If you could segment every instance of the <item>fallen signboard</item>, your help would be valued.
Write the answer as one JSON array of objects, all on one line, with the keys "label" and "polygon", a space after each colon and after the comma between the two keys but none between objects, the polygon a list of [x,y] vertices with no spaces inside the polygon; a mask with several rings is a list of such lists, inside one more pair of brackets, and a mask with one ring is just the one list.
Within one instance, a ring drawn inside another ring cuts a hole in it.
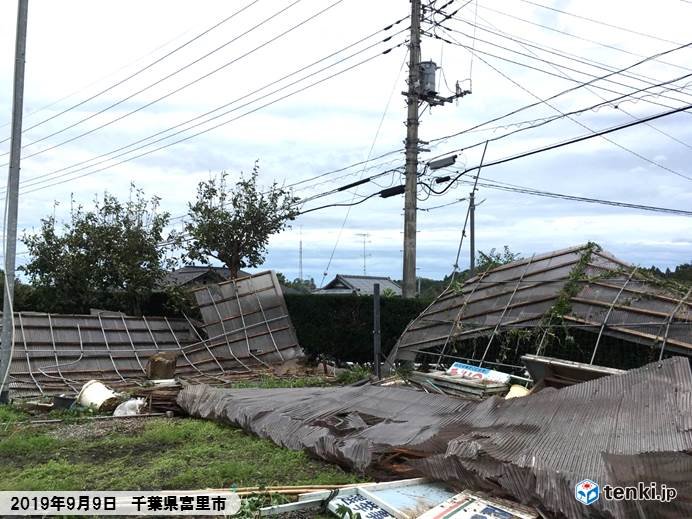
[{"label": "fallen signboard", "polygon": [[417,519],[538,519],[538,515],[528,508],[506,500],[489,497],[465,490],[419,516]]},{"label": "fallen signboard", "polygon": [[507,384],[510,380],[510,375],[505,373],[486,368],[458,362],[454,362],[451,367],[447,370],[447,374],[453,376],[457,376],[469,379],[472,379],[484,382],[491,382],[501,384]]}]

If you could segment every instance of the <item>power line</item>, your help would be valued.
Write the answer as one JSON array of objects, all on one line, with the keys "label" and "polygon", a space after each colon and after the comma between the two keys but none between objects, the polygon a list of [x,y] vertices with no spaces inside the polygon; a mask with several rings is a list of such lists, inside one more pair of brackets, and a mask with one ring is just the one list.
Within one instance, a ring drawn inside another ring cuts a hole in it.
[{"label": "power line", "polygon": [[[249,4],[233,13],[205,30],[161,57],[149,63],[123,79],[112,84],[89,97],[63,110],[58,113],[24,129],[23,133],[39,126],[81,106],[139,75],[207,34],[235,17],[254,5],[261,0],[254,0]],[[6,142],[10,138],[0,140],[0,144]],[[28,146],[34,143],[30,143],[22,147]]]},{"label": "power line", "polygon": [[[199,82],[224,69],[286,35],[344,1],[345,0],[337,0],[320,11],[243,54],[205,74],[139,107],[87,131],[44,149],[28,155],[22,158],[27,159],[47,152],[91,134],[113,124],[157,103]],[[303,0],[295,0],[293,3],[260,22],[248,30],[216,49],[142,89],[64,128],[26,145],[25,147],[47,139],[74,127],[115,107],[186,69],[227,45],[237,40],[278,16]]]},{"label": "power line", "polygon": [[[475,32],[476,28],[488,33],[519,44],[525,48],[530,47],[556,56],[610,72],[617,71],[617,68],[595,60],[581,56],[577,56],[560,49],[543,45],[531,40],[508,33],[498,28],[490,22],[481,17],[480,18],[496,30],[489,29],[485,26],[469,22],[461,18],[452,17],[452,19],[471,26],[474,30],[473,41],[476,39]],[[633,73],[621,73],[621,76],[650,84],[654,84],[657,80],[649,76]],[[468,37],[472,37],[460,31],[455,30],[453,31]],[[561,66],[553,62],[545,61],[555,66]],[[668,98],[676,101],[683,102],[682,100],[675,98]],[[617,83],[628,88],[632,86],[620,83]],[[681,92],[688,96],[692,96],[692,93]],[[500,47],[506,50],[511,50],[504,47]],[[583,71],[574,71],[585,74]]]},{"label": "power line", "polygon": [[[387,113],[402,70],[410,51],[410,48],[404,55],[402,62],[389,95],[384,109],[379,122],[365,162],[366,165],[369,161],[378,138]],[[329,259],[318,288],[321,288],[327,275],[332,262],[345,227],[349,217],[352,205],[347,205],[348,209],[345,215],[336,238],[334,246],[331,251]],[[351,201],[353,202],[358,192],[357,189],[354,193]],[[367,198],[360,201],[364,202]],[[362,177],[363,172],[361,172]]]},{"label": "power line", "polygon": [[572,17],[593,23],[612,28],[632,34],[645,37],[667,43],[679,45],[680,43],[654,35],[634,30],[620,26],[569,12],[535,2],[531,0],[518,0],[524,3],[530,4],[544,9],[560,13]]},{"label": "power line", "polygon": [[[682,145],[692,150],[692,146],[650,123],[646,123],[646,125],[658,133],[677,143]],[[587,90],[604,101],[607,100],[598,92],[589,87],[586,87]],[[619,110],[634,120],[637,120],[636,116],[619,106],[618,107]],[[536,53],[530,49],[527,45],[518,41],[517,42],[535,57]],[[560,70],[560,68],[556,65],[552,65],[554,69],[562,73],[567,77],[569,76]],[[639,79],[636,80],[651,84],[654,82]],[[491,22],[490,25],[497,29]],[[624,76],[628,76],[628,74],[623,74]],[[604,69],[608,71],[608,68]],[[670,98],[667,95],[666,98]],[[683,100],[677,100],[681,102]],[[576,61],[581,61],[577,59]]]},{"label": "power line", "polygon": [[67,179],[52,183],[42,187],[23,192],[22,194],[27,194],[44,189],[103,171],[141,157],[183,142],[228,124],[287,98],[302,92],[310,88],[351,70],[357,67],[373,60],[389,52],[403,44],[398,44],[382,52],[368,58],[328,76],[314,82],[308,85],[257,107],[231,119],[224,121],[213,126],[159,147],[125,159],[116,163]]},{"label": "power line", "polygon": [[[497,181],[486,179],[483,181],[479,181],[478,185],[486,188],[505,191],[564,200],[603,205],[634,209],[645,211],[671,214],[690,217],[692,215],[692,211],[655,206],[616,201],[558,193],[540,190],[511,184],[503,185]],[[461,180],[459,182],[463,184],[472,185],[474,182]]]},{"label": "power line", "polygon": [[[308,74],[290,83],[284,85],[255,99],[225,111],[198,123],[137,147],[132,147],[175,129],[217,112],[264,90],[322,62],[372,37],[371,35],[299,69],[265,85],[251,92],[193,118],[128,144],[89,159],[28,179],[23,183],[24,187],[40,184],[39,179],[50,177],[58,178],[70,175],[99,165],[148,147],[208,123],[245,107],[297,84],[356,56],[382,43],[403,32],[402,30],[359,51],[353,53],[329,65]],[[95,163],[91,162],[129,148],[133,148]],[[83,166],[62,175],[54,175],[74,168],[79,166]]]},{"label": "power line", "polygon": [[[479,57],[480,60],[493,70],[522,90],[543,103],[552,109],[581,127],[595,134],[597,132],[587,125],[560,110],[554,105],[544,100],[540,97],[489,63],[484,59]],[[692,181],[692,177],[686,175],[666,166],[622,145],[603,135],[599,136],[606,141],[628,153],[642,160],[659,168],[686,179]],[[633,117],[636,121],[640,120]]]},{"label": "power line", "polygon": [[[538,148],[493,161],[482,166],[485,168],[498,165],[544,152],[549,151],[611,133],[639,125],[649,121],[655,120],[678,113],[692,109],[692,104],[649,116],[645,118],[635,121],[615,126],[593,133],[572,138],[550,145]],[[447,187],[437,194],[442,194],[448,190],[453,184],[457,180],[463,175],[468,172],[478,169],[479,165],[474,167],[465,169],[454,178]],[[450,151],[443,155],[449,155],[464,150],[464,148]]]},{"label": "power line", "polygon": [[[192,31],[189,29],[169,40],[159,45],[155,48],[118,68],[109,72],[88,84],[81,87],[64,96],[38,108],[26,112],[23,117],[27,118],[36,115],[77,95],[85,92],[92,87],[117,74],[122,71],[127,69],[139,63],[150,56],[154,55],[158,51],[168,46],[174,42],[181,39],[185,35]],[[8,126],[10,122],[0,124],[0,128]],[[153,66],[150,63],[148,67]]]},{"label": "power line", "polygon": [[[502,126],[493,127],[486,129],[486,131],[493,130],[510,126],[517,126],[517,129],[498,136],[492,137],[465,147],[464,149],[470,149],[480,145],[486,140],[491,142],[507,138],[517,133],[537,128],[545,125],[557,120],[561,120],[567,116],[581,114],[588,111],[593,111],[605,106],[621,103],[625,101],[634,94],[644,92],[652,88],[663,85],[672,83],[688,77],[692,77],[692,73],[667,81],[660,84],[634,91],[630,94],[624,95],[614,98],[583,108],[578,109],[558,115],[530,120],[521,121]],[[438,141],[447,139],[443,137],[434,140]],[[439,158],[435,156],[432,160]]]},{"label": "power line", "polygon": [[[566,36],[593,44],[619,52],[640,58],[646,57],[644,55],[640,54],[595,40],[590,39],[570,33],[566,31],[545,25],[495,9],[486,6],[480,5],[480,8],[485,10],[490,11],[515,20]],[[692,70],[685,66],[657,59],[653,61],[673,67],[688,71]]]},{"label": "power line", "polygon": [[[464,44],[454,39],[449,34],[447,35],[455,41],[449,41],[437,34],[433,34],[428,36],[444,41],[449,44],[459,46],[468,50],[498,59],[552,76],[575,83],[581,84],[582,81],[564,75],[558,74],[518,61],[511,59],[483,50]],[[596,81],[600,80],[627,88],[632,88],[631,86],[602,76],[598,77],[590,73],[535,56],[532,56],[510,48],[501,45],[477,38],[477,40],[492,46],[497,47],[503,50],[556,67],[578,73],[593,79],[584,86],[588,85]],[[620,92],[594,83],[592,87],[612,93],[620,94]],[[439,25],[441,28],[447,31],[457,33],[470,38],[470,36],[460,31]],[[647,102],[666,108],[672,108],[671,105],[653,101],[647,99]],[[671,98],[665,95],[661,97],[670,99],[677,102],[686,102],[677,98]],[[609,75],[621,74],[616,71]]]},{"label": "power line", "polygon": [[[552,100],[604,79],[631,69],[646,62],[650,61],[662,55],[668,54],[685,47],[692,45],[692,42],[682,46],[667,50],[647,57],[632,64],[618,70],[595,78],[586,82],[581,82],[577,85],[561,91],[545,99],[544,102]],[[535,102],[518,108],[504,114],[485,121],[467,129],[453,134],[431,140],[430,142],[434,142],[454,137],[508,117],[534,107],[539,106],[543,102]]]}]

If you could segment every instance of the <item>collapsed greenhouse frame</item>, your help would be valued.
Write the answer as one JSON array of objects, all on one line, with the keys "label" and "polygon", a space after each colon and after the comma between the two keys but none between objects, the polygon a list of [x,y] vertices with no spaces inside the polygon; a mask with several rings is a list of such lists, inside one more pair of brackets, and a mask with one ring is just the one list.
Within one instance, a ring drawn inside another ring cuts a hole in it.
[{"label": "collapsed greenhouse frame", "polygon": [[156,353],[171,352],[178,354],[176,373],[183,379],[191,382],[221,385],[240,378],[247,378],[270,372],[284,362],[301,357],[303,353],[298,343],[276,275],[271,270],[218,284],[203,286],[194,293],[204,323],[196,323],[188,318],[146,317],[126,316],[116,312],[93,311],[91,315],[69,315],[23,312],[15,313],[15,343],[9,377],[10,390],[14,396],[53,395],[68,391],[76,392],[86,380],[97,379],[119,389],[138,387],[146,383],[146,362]]},{"label": "collapsed greenhouse frame", "polygon": [[487,339],[478,358],[466,358],[462,360],[523,370],[522,366],[496,362],[487,355],[501,334],[513,330],[529,330],[533,335],[536,355],[544,352],[552,330],[583,331],[593,334],[594,340],[589,361],[593,363],[605,336],[659,349],[659,360],[667,352],[692,355],[692,289],[665,282],[638,267],[626,263],[592,243],[517,260],[482,272],[459,284],[452,284],[415,319],[409,324],[387,359],[390,369],[399,361],[412,361],[423,355],[438,361],[461,358],[451,352],[455,344],[470,339]]}]

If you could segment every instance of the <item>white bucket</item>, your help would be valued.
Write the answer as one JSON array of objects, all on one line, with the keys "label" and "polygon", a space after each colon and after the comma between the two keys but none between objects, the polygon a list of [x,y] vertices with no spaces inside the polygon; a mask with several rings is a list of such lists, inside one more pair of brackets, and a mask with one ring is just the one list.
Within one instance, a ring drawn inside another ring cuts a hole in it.
[{"label": "white bucket", "polygon": [[77,403],[83,406],[96,408],[97,410],[104,406],[104,404],[117,404],[118,396],[115,392],[97,380],[91,380],[84,384],[77,396]]},{"label": "white bucket", "polygon": [[525,396],[529,394],[529,390],[523,386],[516,384],[511,386],[509,391],[505,397],[507,399]]}]

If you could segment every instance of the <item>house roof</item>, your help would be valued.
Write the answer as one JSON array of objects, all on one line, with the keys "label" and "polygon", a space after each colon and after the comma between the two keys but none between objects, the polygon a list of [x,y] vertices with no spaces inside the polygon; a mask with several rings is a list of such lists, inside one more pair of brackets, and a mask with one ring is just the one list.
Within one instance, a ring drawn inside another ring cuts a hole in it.
[{"label": "house roof", "polygon": [[374,284],[379,283],[381,292],[388,289],[392,291],[397,295],[401,295],[401,287],[388,277],[349,275],[345,275],[337,274],[335,278],[322,288],[314,292],[318,294],[350,294],[355,293],[359,295],[372,295],[374,292]]},{"label": "house roof", "polygon": [[[230,271],[227,267],[204,266],[186,266],[179,269],[174,270],[166,274],[163,281],[165,285],[172,285],[183,286],[194,282],[207,275],[210,275],[218,278],[217,281],[229,279],[230,275]],[[239,277],[249,276],[247,272],[239,271]]]},{"label": "house roof", "polygon": [[649,274],[644,270],[620,260],[593,243],[536,255],[482,272],[459,285],[449,287],[409,325],[399,340],[388,360],[413,358],[417,351],[442,347],[449,342],[480,337],[493,338],[498,332],[518,328],[550,327],[556,314],[565,326],[648,346],[665,344],[666,349],[692,355],[692,289],[674,286]]}]

